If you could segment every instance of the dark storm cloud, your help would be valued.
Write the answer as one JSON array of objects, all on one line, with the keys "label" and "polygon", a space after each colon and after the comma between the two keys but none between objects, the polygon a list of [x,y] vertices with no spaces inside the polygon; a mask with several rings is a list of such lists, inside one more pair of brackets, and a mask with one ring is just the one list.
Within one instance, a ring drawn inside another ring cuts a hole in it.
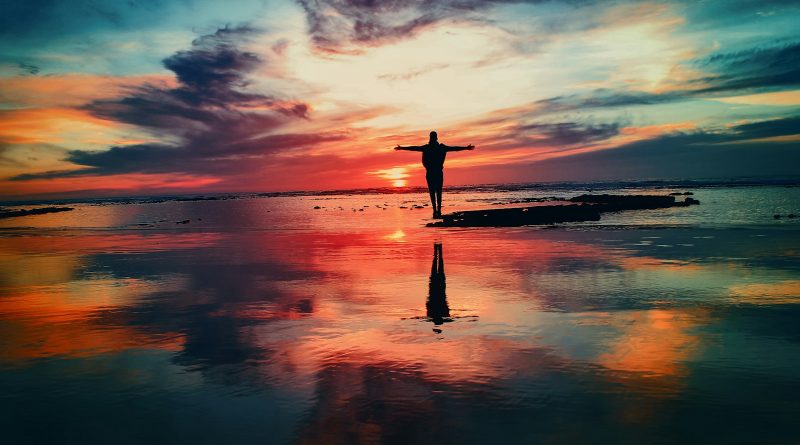
[{"label": "dark storm cloud", "polygon": [[175,73],[179,84],[173,88],[151,85],[136,88],[128,95],[117,99],[96,101],[83,108],[95,116],[143,128],[168,139],[178,139],[179,144],[153,143],[110,147],[107,151],[69,151],[66,160],[86,168],[17,175],[13,180],[47,179],[65,177],[130,173],[233,173],[253,168],[252,159],[303,146],[343,138],[342,134],[270,134],[292,119],[307,118],[308,107],[305,103],[282,99],[266,94],[242,91],[248,86],[247,75],[265,62],[256,54],[244,51],[239,46],[254,31],[246,27],[231,28],[225,27],[212,34],[195,39],[190,50],[180,51],[164,60],[164,66]]},{"label": "dark storm cloud", "polygon": [[800,142],[795,141],[775,142],[763,142],[756,139],[800,134],[800,117],[791,117],[735,126],[724,132],[707,132],[675,133],[628,144],[615,148],[561,157],[530,164],[528,170],[535,173],[540,180],[579,178],[588,180],[607,179],[639,179],[643,178],[662,179],[760,176],[765,177],[797,176],[796,166],[800,164]]},{"label": "dark storm cloud", "polygon": [[694,64],[701,70],[713,72],[710,76],[697,80],[710,85],[689,91],[695,94],[723,92],[740,90],[795,86],[800,85],[800,43],[794,42],[787,44],[757,47],[735,52],[719,53],[698,61]]},{"label": "dark storm cloud", "polygon": [[733,128],[735,132],[752,139],[800,134],[800,117],[791,117],[789,118],[777,119],[738,125]]},{"label": "dark storm cloud", "polygon": [[729,94],[745,94],[794,88],[800,85],[800,43],[764,45],[735,52],[720,52],[705,58],[690,62],[690,65],[707,73],[667,92],[659,93],[606,89],[597,89],[588,94],[578,94],[552,97],[532,103],[531,114],[535,115],[589,109],[650,105]]},{"label": "dark storm cloud", "polygon": [[[180,162],[182,151],[171,146],[159,144],[142,144],[132,146],[112,147],[108,150],[100,152],[70,151],[67,160],[76,164],[91,167],[87,169],[71,170],[67,171],[59,170],[40,173],[17,175],[13,180],[46,179],[82,176],[95,173],[110,174],[131,172],[148,171],[152,172],[168,170]],[[152,165],[151,159],[158,159],[158,166]]]},{"label": "dark storm cloud", "polygon": [[[225,27],[212,34],[193,40],[191,49],[178,52],[163,60],[164,67],[175,73],[180,85],[174,89],[152,86],[141,87],[136,93],[120,99],[94,102],[85,108],[101,117],[109,118],[138,125],[160,127],[158,119],[176,116],[208,124],[218,118],[215,107],[230,109],[244,105],[262,105],[273,106],[279,102],[276,98],[262,94],[244,92],[240,89],[248,86],[247,76],[264,62],[256,53],[244,51],[239,47],[243,40],[254,33],[253,29],[246,27]],[[304,111],[303,104],[290,104],[290,109],[298,105]]]},{"label": "dark storm cloud", "polygon": [[523,135],[528,139],[524,142],[529,146],[544,145],[572,146],[588,144],[605,140],[617,135],[622,125],[617,123],[588,124],[573,122],[559,122],[555,123],[537,123],[521,125],[514,128],[513,133]]},{"label": "dark storm cloud", "polygon": [[[356,42],[369,45],[373,45],[383,41],[393,40],[399,37],[413,34],[420,29],[439,20],[439,13],[433,10],[425,12],[417,10],[417,2],[412,0],[390,0],[385,2],[365,0],[298,0],[298,4],[305,10],[311,38],[315,46],[323,51],[336,52],[344,51],[347,44]],[[404,12],[414,13],[411,17],[398,18]]]},{"label": "dark storm cloud", "polygon": [[77,150],[69,151],[65,160],[85,168],[73,170],[59,170],[13,176],[12,180],[48,179],[94,175],[108,175],[130,173],[172,173],[176,172],[217,174],[218,175],[244,173],[260,169],[258,162],[253,162],[254,158],[260,158],[282,151],[324,142],[343,139],[344,135],[332,134],[287,134],[269,135],[252,139],[228,141],[229,134],[206,134],[193,140],[190,146],[182,147],[163,144],[147,144],[116,146],[102,152],[92,152]]},{"label": "dark storm cloud", "polygon": [[589,94],[581,94],[557,96],[541,100],[534,103],[534,113],[539,114],[552,113],[584,109],[605,108],[658,104],[683,99],[684,95],[677,93],[664,93],[660,94],[637,91],[631,91],[604,89],[598,89]]},{"label": "dark storm cloud", "polygon": [[[486,20],[477,13],[496,5],[519,3],[549,3],[546,0],[356,0],[296,0],[305,12],[311,38],[316,48],[322,51],[334,53],[345,52],[358,52],[360,46],[375,46],[410,37],[423,30],[439,22],[450,19],[469,19],[477,21]],[[595,3],[588,0],[566,0],[561,3],[572,4]]]}]

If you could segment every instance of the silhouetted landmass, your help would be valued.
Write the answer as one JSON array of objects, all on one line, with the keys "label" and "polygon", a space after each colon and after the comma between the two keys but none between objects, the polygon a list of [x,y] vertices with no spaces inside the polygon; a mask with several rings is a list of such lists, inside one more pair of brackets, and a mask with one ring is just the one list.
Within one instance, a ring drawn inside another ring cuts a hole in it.
[{"label": "silhouetted landmass", "polygon": [[443,215],[443,221],[427,224],[432,227],[513,227],[527,225],[541,225],[571,222],[599,221],[602,213],[629,210],[640,210],[682,207],[699,204],[698,200],[687,198],[683,201],[676,201],[674,196],[632,195],[581,195],[568,200],[579,204],[493,209],[457,212],[451,214]]},{"label": "silhouetted landmass", "polygon": [[25,216],[32,215],[36,215],[69,211],[74,209],[70,207],[46,207],[44,208],[37,208],[33,209],[7,210],[0,209],[0,219],[5,218]]}]

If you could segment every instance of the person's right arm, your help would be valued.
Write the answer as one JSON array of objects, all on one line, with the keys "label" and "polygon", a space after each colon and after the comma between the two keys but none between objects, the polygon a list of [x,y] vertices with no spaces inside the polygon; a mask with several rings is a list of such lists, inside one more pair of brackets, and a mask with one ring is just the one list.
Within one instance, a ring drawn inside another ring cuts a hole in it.
[{"label": "person's right arm", "polygon": [[393,149],[397,150],[410,151],[415,151],[419,152],[423,151],[423,146],[411,146],[403,147],[398,145]]}]

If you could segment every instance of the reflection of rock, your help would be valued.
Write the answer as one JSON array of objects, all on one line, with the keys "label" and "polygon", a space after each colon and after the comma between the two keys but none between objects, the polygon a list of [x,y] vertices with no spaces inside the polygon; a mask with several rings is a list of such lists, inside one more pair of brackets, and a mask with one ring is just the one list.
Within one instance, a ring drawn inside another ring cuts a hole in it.
[{"label": "reflection of rock", "polygon": [[55,213],[69,211],[73,210],[73,208],[67,207],[45,207],[43,208],[39,208],[27,210],[26,209],[16,210],[0,210],[0,219],[5,218],[24,216],[33,215],[37,215],[51,213]]},{"label": "reflection of rock", "polygon": [[431,223],[427,226],[468,227],[502,227],[550,224],[568,222],[599,221],[601,213],[628,210],[639,210],[689,206],[699,204],[698,200],[691,198],[676,203],[674,196],[643,195],[603,195],[581,195],[568,200],[581,205],[537,206],[533,207],[493,209],[460,212],[444,215],[442,222]]}]

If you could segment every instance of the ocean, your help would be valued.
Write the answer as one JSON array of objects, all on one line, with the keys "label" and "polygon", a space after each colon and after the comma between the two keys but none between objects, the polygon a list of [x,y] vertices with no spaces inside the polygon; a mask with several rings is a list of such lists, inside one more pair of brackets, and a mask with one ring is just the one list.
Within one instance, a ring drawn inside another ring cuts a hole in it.
[{"label": "ocean", "polygon": [[647,194],[691,193],[700,206],[604,214],[600,221],[519,228],[432,228],[427,193],[419,189],[140,197],[3,204],[6,208],[67,205],[74,211],[0,219],[0,422],[6,443],[390,443],[553,443],[673,444],[678,443],[799,443],[800,403],[800,216],[800,187],[790,183],[642,183],[544,184],[445,187],[443,212],[547,204],[584,193]]}]

